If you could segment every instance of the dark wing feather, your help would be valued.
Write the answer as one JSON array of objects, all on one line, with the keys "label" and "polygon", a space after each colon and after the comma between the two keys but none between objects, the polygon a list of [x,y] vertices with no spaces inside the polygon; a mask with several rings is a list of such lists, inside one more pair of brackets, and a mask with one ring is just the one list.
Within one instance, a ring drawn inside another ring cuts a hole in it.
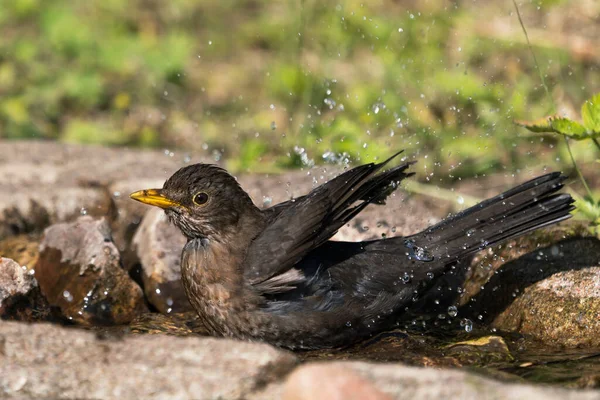
[{"label": "dark wing feather", "polygon": [[[328,240],[341,227],[372,202],[382,202],[390,192],[389,187],[409,175],[403,172],[413,163],[405,163],[381,174],[377,174],[386,164],[400,153],[379,164],[366,164],[349,170],[328,182],[316,188],[307,195],[300,198],[277,210],[270,223],[249,247],[244,266],[246,279],[260,292],[269,292],[271,287],[278,292],[293,289],[298,282],[299,271],[288,272],[309,252]],[[288,276],[293,279],[286,283],[282,276]]]}]

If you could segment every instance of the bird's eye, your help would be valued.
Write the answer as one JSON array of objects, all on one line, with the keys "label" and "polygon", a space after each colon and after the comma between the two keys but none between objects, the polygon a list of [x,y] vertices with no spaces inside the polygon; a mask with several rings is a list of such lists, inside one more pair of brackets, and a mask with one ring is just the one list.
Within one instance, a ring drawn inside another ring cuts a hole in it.
[{"label": "bird's eye", "polygon": [[197,205],[203,205],[207,202],[209,198],[208,194],[207,194],[203,192],[198,192],[200,193],[195,194],[193,198],[193,202]]}]

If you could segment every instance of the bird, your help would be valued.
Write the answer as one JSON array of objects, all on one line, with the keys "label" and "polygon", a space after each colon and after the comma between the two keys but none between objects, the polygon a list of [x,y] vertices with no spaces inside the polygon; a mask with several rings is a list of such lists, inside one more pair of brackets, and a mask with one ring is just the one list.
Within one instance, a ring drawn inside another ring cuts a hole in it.
[{"label": "bird", "polygon": [[453,215],[413,235],[389,237],[359,242],[333,241],[332,236],[370,204],[384,205],[388,196],[399,187],[401,181],[413,175],[408,169],[415,161],[401,161],[397,166],[386,168],[402,151],[382,162],[360,165],[349,169],[302,196],[262,209],[256,206],[232,175],[218,165],[199,163],[183,167],[166,180],[162,188],[136,191],[129,196],[133,199],[163,209],[169,220],[179,228],[187,240],[181,254],[181,278],[186,295],[210,335],[262,342],[294,350],[336,348],[351,345],[383,331],[390,330],[417,299],[431,290],[436,280],[444,275],[468,268],[468,257],[483,249],[570,218],[574,200],[568,193],[559,193],[567,176],[551,171]]}]

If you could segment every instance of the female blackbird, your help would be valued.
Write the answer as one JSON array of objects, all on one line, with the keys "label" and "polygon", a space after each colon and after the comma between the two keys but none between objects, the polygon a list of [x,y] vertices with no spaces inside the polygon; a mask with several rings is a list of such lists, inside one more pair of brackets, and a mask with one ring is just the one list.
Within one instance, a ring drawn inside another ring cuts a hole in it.
[{"label": "female blackbird", "polygon": [[209,331],[214,335],[261,340],[280,346],[296,349],[312,349],[346,345],[393,326],[398,317],[407,311],[414,298],[426,294],[437,278],[449,271],[468,265],[463,259],[475,252],[503,241],[569,218],[573,200],[569,194],[557,194],[565,177],[556,172],[539,177],[465,210],[415,235],[360,242],[338,242],[329,240],[338,230],[371,203],[383,203],[400,181],[413,174],[405,172],[412,163],[408,162],[382,172],[383,167],[398,154],[382,163],[362,165],[347,171],[304,196],[260,210],[230,174],[215,165],[197,164],[183,167],[167,180],[162,189],[143,190],[131,194],[131,198],[164,209],[168,217],[189,239],[182,252],[182,276],[185,292]]}]

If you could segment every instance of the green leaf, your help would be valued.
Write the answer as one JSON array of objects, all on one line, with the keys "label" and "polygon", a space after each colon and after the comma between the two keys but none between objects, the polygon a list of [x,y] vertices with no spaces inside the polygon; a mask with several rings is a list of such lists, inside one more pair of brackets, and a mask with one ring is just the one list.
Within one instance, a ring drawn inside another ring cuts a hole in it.
[{"label": "green leaf", "polygon": [[591,137],[600,137],[600,92],[590,99],[587,100],[582,106],[581,112],[584,125],[591,134]]},{"label": "green leaf", "polygon": [[534,121],[515,120],[514,123],[519,126],[521,126],[533,132],[540,133],[546,133],[555,132],[555,130],[553,129],[550,121],[552,117],[551,116],[547,116]]},{"label": "green leaf", "polygon": [[584,126],[577,122],[565,117],[550,117],[549,121],[554,131],[565,136],[571,137],[576,140],[581,140],[589,138],[590,136]]},{"label": "green leaf", "polygon": [[576,194],[572,194],[576,201],[575,204],[577,213],[585,217],[585,219],[593,223],[600,223],[600,200],[592,199],[588,197],[582,197]]},{"label": "green leaf", "polygon": [[555,116],[547,116],[534,121],[515,121],[515,124],[524,127],[530,131],[540,133],[544,132],[549,133],[554,132],[570,137],[576,140],[581,140],[589,138],[590,136],[585,127],[577,122],[565,117]]}]

